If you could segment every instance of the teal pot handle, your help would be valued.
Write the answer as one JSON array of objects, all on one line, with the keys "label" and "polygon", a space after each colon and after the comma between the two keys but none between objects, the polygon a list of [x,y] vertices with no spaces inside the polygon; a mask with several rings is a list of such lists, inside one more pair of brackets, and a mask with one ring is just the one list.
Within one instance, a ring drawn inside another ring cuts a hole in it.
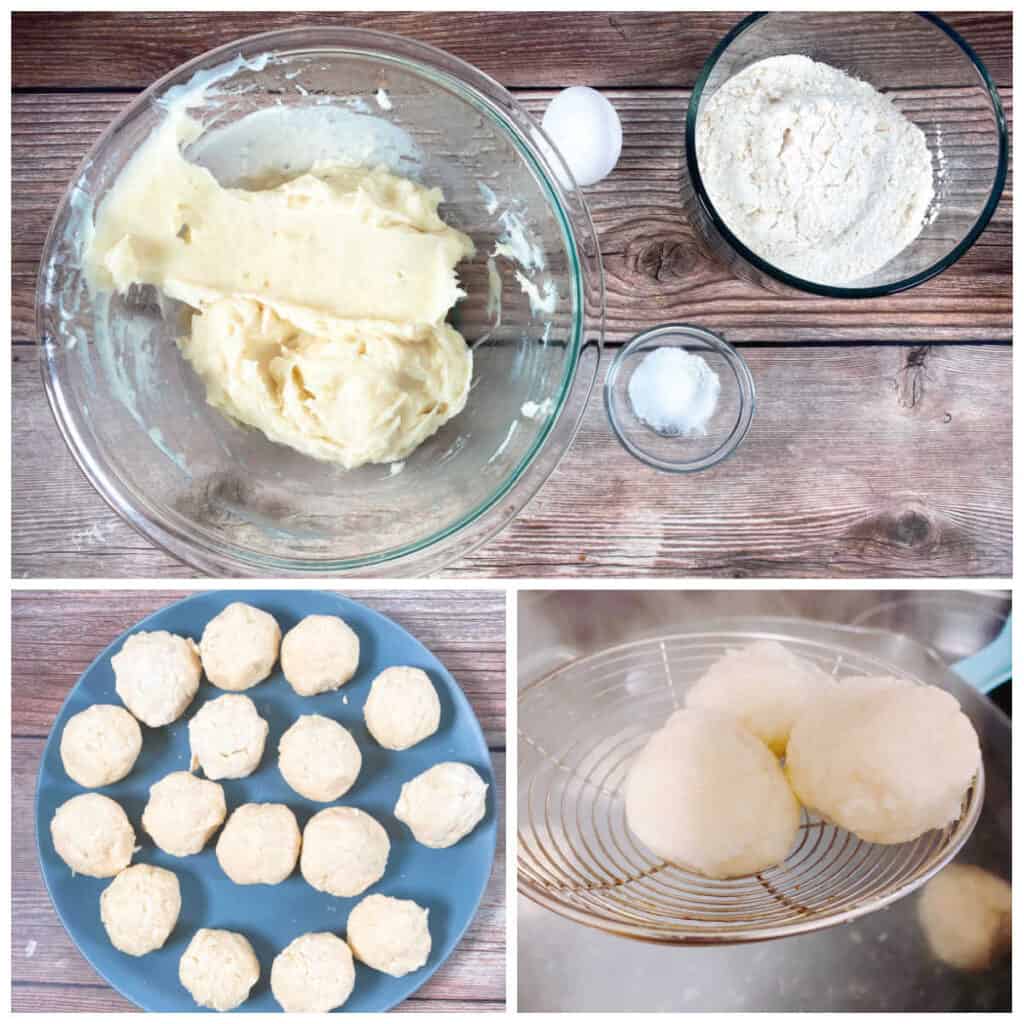
[{"label": "teal pot handle", "polygon": [[1012,673],[1012,614],[1006,619],[998,636],[985,647],[976,653],[954,663],[951,668],[971,686],[980,692],[987,694],[1001,684],[1010,680]]}]

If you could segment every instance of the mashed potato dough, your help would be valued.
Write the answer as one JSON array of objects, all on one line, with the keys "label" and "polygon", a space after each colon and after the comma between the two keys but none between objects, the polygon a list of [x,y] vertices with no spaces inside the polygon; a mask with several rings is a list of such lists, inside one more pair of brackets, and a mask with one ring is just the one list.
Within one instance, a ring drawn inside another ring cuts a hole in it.
[{"label": "mashed potato dough", "polygon": [[440,725],[441,708],[439,697],[428,675],[422,669],[400,666],[384,669],[374,680],[364,707],[364,715],[368,731],[381,746],[396,751],[406,750],[435,733]]},{"label": "mashed potato dough", "polygon": [[179,963],[179,979],[198,1005],[222,1012],[232,1010],[246,1001],[260,974],[259,962],[250,941],[242,934],[225,930],[201,928],[194,935]]},{"label": "mashed potato dough", "polygon": [[244,778],[252,774],[257,768],[262,757],[269,728],[268,723],[259,714],[253,700],[241,694],[230,693],[203,704],[199,711],[189,722],[188,729],[191,754],[190,768],[193,772],[200,767],[209,780]]},{"label": "mashed potato dough", "polygon": [[96,704],[70,717],[61,735],[60,754],[66,773],[76,782],[86,788],[94,788],[109,785],[126,777],[131,771],[141,751],[142,743],[141,729],[133,716],[127,711],[115,705]]},{"label": "mashed potato dough", "polygon": [[195,309],[189,335],[180,340],[181,350],[206,385],[208,401],[224,413],[303,453],[350,468],[368,463],[402,460],[466,405],[473,358],[463,338],[443,321],[461,295],[454,267],[475,250],[470,238],[445,224],[437,212],[443,194],[380,169],[320,162],[288,181],[247,189],[222,187],[209,171],[185,159],[181,149],[201,136],[203,128],[183,110],[174,109],[137,151],[98,208],[85,270],[94,289],[124,292],[133,284],[148,284]]},{"label": "mashed potato dough", "polygon": [[686,707],[708,708],[731,715],[762,741],[778,756],[783,756],[794,720],[813,702],[836,685],[835,680],[812,662],[795,654],[776,641],[758,641],[740,649],[730,651],[711,665],[686,695]]},{"label": "mashed potato dough", "polygon": [[281,883],[291,875],[299,856],[301,836],[295,815],[286,805],[271,803],[252,803],[242,805],[233,811],[216,844],[216,855],[219,863],[227,876],[238,885],[266,884],[273,885]]},{"label": "mashed potato dough", "polygon": [[58,808],[51,822],[51,834],[55,850],[74,873],[98,878],[113,877],[127,867],[131,860],[135,846],[135,833],[122,807],[112,799],[96,793],[88,793],[71,798]]},{"label": "mashed potato dough", "polygon": [[932,829],[944,827],[959,817],[964,797],[978,770],[981,754],[976,732],[953,696],[934,686],[921,686],[896,678],[848,678],[796,720],[786,752],[786,771],[796,796],[808,807],[868,842],[905,843]]},{"label": "mashed potato dough", "polygon": [[114,947],[130,955],[142,956],[161,948],[175,927],[181,908],[181,896],[178,878],[173,872],[160,867],[138,863],[123,870],[102,893],[100,904],[102,922]]},{"label": "mashed potato dough", "polygon": [[716,711],[689,708],[674,713],[660,730],[655,732],[633,762],[626,782],[625,801],[627,824],[634,835],[658,857],[711,878],[722,879],[756,874],[783,861],[792,847],[799,828],[800,808],[773,753],[731,717]]},{"label": "mashed potato dough", "polygon": [[472,831],[486,814],[486,795],[488,786],[471,766],[457,762],[444,762],[433,766],[402,786],[394,811],[395,817],[408,826],[417,842],[432,848],[447,848],[458,842]]},{"label": "mashed potato dough", "polygon": [[386,831],[370,814],[353,807],[331,807],[314,814],[307,823],[302,838],[300,869],[303,876],[313,888],[337,897],[351,897],[359,894],[384,876],[390,849],[390,841]]},{"label": "mashed potato dough", "polygon": [[199,644],[203,669],[210,682],[218,688],[230,691],[243,691],[256,685],[269,676],[277,660],[281,638],[280,626],[271,614],[241,602],[233,602],[226,607],[206,625]]},{"label": "mashed potato dough", "polygon": [[150,788],[148,801],[143,812],[142,826],[161,850],[174,856],[183,857],[199,853],[223,822],[227,814],[224,790],[218,783],[199,779],[188,772],[179,771],[168,774]]},{"label": "mashed potato dough", "polygon": [[359,636],[338,616],[313,614],[305,617],[285,635],[281,647],[281,666],[285,678],[299,695],[312,696],[340,688],[354,676],[359,666],[360,646]]},{"label": "mashed potato dough", "polygon": [[271,989],[275,999],[286,1013],[327,1013],[343,1005],[351,994],[355,981],[355,970],[351,950],[344,940],[328,932],[303,934],[294,940],[274,958],[271,969]]},{"label": "mashed potato dough", "polygon": [[306,715],[299,718],[283,735],[279,744],[279,768],[287,784],[300,795],[317,802],[332,802],[348,792],[358,776],[362,763],[362,757],[358,746],[348,731],[337,722],[319,715]]},{"label": "mashed potato dough", "polygon": [[201,665],[198,648],[192,639],[162,631],[148,632],[142,631],[129,636],[111,662],[114,671],[116,692],[131,713],[142,722],[152,728],[168,725],[180,718],[197,693],[201,676]]},{"label": "mashed potato dough", "polygon": [[431,949],[431,939],[428,926],[429,911],[411,900],[393,898],[380,894],[372,894],[361,901],[350,913],[347,924],[347,940],[356,958],[372,968],[395,977],[400,977],[418,969],[426,963]]}]

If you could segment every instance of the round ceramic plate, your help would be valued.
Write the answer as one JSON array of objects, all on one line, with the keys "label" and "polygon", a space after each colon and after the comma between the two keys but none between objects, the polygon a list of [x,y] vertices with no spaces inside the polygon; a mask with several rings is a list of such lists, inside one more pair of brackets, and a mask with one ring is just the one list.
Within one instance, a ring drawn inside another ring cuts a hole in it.
[{"label": "round ceramic plate", "polygon": [[[178,961],[197,928],[206,927],[239,931],[249,938],[260,961],[261,975],[242,1011],[278,1011],[268,980],[273,957],[297,936],[316,930],[344,935],[349,911],[363,896],[342,900],[314,890],[297,871],[280,886],[237,886],[228,879],[217,862],[212,843],[197,855],[177,859],[157,849],[140,825],[149,787],[169,772],[189,769],[187,722],[205,701],[223,694],[204,679],[195,700],[182,718],[166,728],[143,728],[144,747],[132,773],[119,783],[96,790],[121,803],[136,830],[138,850],[132,862],[160,865],[176,872],[182,887],[182,910],[177,926],[163,948],[140,959],[120,952],[111,945],[98,915],[100,894],[112,880],[75,876],[54,851],[49,825],[59,804],[84,791],[65,774],[58,751],[67,718],[98,702],[120,705],[110,661],[128,635],[141,630],[165,630],[199,640],[206,623],[232,601],[245,601],[274,615],[284,633],[309,613],[339,614],[358,634],[361,646],[359,672],[341,690],[311,698],[296,695],[277,667],[269,678],[246,692],[270,726],[261,766],[248,778],[223,781],[229,812],[245,802],[287,803],[303,828],[310,815],[326,806],[300,797],[286,785],[277,767],[277,746],[282,733],[299,715],[317,713],[337,720],[353,734],[363,755],[362,769],[354,786],[338,803],[359,807],[373,815],[389,833],[391,848],[386,874],[370,891],[413,900],[428,909],[432,949],[426,966],[397,980],[357,962],[355,987],[343,1011],[389,1010],[419,988],[449,956],[478,909],[493,863],[497,819],[489,754],[478,721],[458,685],[437,658],[396,623],[356,602],[331,594],[303,591],[233,591],[197,594],[149,616],[110,644],[86,670],[64,703],[42,757],[36,796],[36,833],[42,873],[57,912],[76,945],[101,976],[127,998],[146,1011],[199,1010],[178,980]],[[486,817],[471,834],[451,848],[434,850],[418,844],[392,813],[402,784],[436,763],[451,760],[469,763],[489,785]],[[441,698],[440,730],[408,751],[395,752],[382,749],[366,731],[362,710],[372,681],[383,668],[396,665],[416,666],[427,671]]]}]

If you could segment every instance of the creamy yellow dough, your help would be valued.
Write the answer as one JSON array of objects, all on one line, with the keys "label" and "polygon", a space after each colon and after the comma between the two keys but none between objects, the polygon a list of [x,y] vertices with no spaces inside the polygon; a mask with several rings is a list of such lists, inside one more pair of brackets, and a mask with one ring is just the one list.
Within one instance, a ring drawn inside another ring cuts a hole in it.
[{"label": "creamy yellow dough", "polygon": [[205,383],[209,402],[232,418],[261,430],[269,439],[348,468],[403,459],[466,405],[473,356],[461,335],[443,321],[462,294],[454,267],[475,250],[469,237],[446,225],[437,212],[443,194],[380,169],[321,162],[294,179],[253,190],[221,187],[210,172],[184,158],[181,148],[202,134],[202,127],[181,110],[173,111],[126,166],[99,208],[85,268],[95,289],[124,291],[134,283],[150,284],[194,308],[190,336],[180,339],[181,350]]}]

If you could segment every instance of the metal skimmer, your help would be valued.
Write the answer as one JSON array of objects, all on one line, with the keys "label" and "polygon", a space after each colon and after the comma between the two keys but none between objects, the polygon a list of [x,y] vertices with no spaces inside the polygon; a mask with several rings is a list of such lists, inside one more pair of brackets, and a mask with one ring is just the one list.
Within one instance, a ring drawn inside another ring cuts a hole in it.
[{"label": "metal skimmer", "polygon": [[776,633],[733,632],[682,634],[621,645],[565,665],[525,688],[519,697],[518,817],[518,886],[524,895],[559,914],[589,926],[635,939],[681,945],[732,943],[782,937],[846,922],[887,905],[919,887],[953,858],[975,827],[982,806],[984,782],[982,771],[966,796],[960,819],[943,830],[930,832],[909,843],[889,846],[865,842],[805,811],[797,843],[783,864],[757,875],[725,881],[710,880],[664,862],[642,846],[626,828],[623,789],[631,759],[672,711],[683,705],[686,691],[715,660],[729,650],[760,639],[775,639],[840,678],[858,675],[900,676],[925,683],[893,665],[859,652]]}]

